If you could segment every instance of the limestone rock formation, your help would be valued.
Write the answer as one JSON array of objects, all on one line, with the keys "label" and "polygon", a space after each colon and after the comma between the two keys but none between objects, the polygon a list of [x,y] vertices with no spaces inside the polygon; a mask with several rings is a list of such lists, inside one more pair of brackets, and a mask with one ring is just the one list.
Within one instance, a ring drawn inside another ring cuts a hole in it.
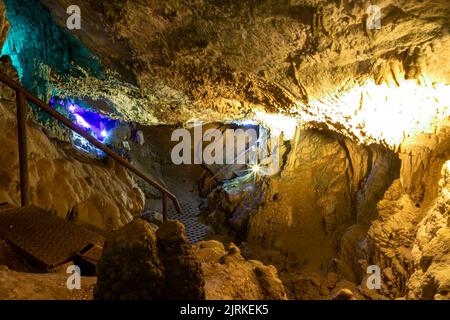
[{"label": "limestone rock formation", "polygon": [[199,300],[205,298],[204,285],[204,277],[198,260],[194,253],[192,248],[185,234],[184,225],[177,221],[169,221],[161,225],[156,233],[158,246],[158,252],[161,260],[164,266],[165,274],[165,279],[164,297],[168,299],[176,299]]},{"label": "limestone rock formation", "polygon": [[95,285],[95,277],[83,277],[82,282],[83,284],[81,290],[67,290],[67,274],[63,273],[36,273],[20,272],[9,270],[6,266],[0,265],[0,283],[1,287],[0,294],[0,300],[75,300],[92,300],[92,290]]},{"label": "limestone rock formation", "polygon": [[140,219],[136,219],[112,234],[106,241],[102,256],[97,266],[97,273],[98,277],[95,292],[95,299],[118,300],[141,299],[160,299],[163,295],[165,279],[164,266],[159,256],[157,242],[155,234],[149,224]]},{"label": "limestone rock formation", "polygon": [[[367,25],[369,1],[322,1],[308,0],[290,1],[286,0],[244,1],[235,0],[223,2],[205,0],[190,2],[152,0],[100,2],[93,0],[78,1],[83,15],[83,28],[70,32],[122,76],[118,76],[139,88],[121,85],[116,81],[105,81],[91,77],[64,79],[58,84],[70,90],[70,83],[77,83],[76,95],[95,91],[114,102],[131,102],[132,108],[115,103],[119,112],[143,123],[175,123],[197,118],[209,121],[237,118],[257,109],[269,112],[281,112],[328,123],[335,128],[353,130],[356,124],[346,121],[361,101],[357,93],[348,104],[339,106],[338,116],[333,115],[333,99],[337,99],[351,87],[361,85],[370,80],[379,83],[392,79],[392,75],[404,70],[406,79],[416,78],[423,74],[441,82],[448,82],[450,73],[447,52],[450,39],[446,22],[450,8],[447,1],[391,0],[377,4],[381,14],[381,29],[374,29]],[[66,2],[59,0],[42,0],[60,27],[66,27]],[[329,105],[320,104],[325,100],[330,100]]]},{"label": "limestone rock formation", "polygon": [[[29,119],[27,126],[28,155],[30,179],[30,191],[29,195],[31,203],[43,208],[54,209],[59,216],[66,217],[70,212],[75,213],[77,220],[89,223],[106,230],[114,230],[132,220],[133,216],[137,215],[142,211],[144,204],[143,194],[124,169],[116,166],[112,163],[107,164],[82,155],[74,150],[72,146],[52,140],[44,133],[37,123]],[[3,150],[9,151],[0,153],[0,203],[9,203],[13,205],[18,205],[20,200],[19,190],[17,136],[17,123],[15,114],[16,106],[15,92],[4,85],[0,82],[0,126],[2,130],[0,141]],[[1,59],[1,71],[19,82],[18,71],[12,66],[10,57],[4,55]],[[4,3],[0,1],[0,45],[3,46],[10,25],[5,19]]]},{"label": "limestone rock formation", "polygon": [[184,228],[179,222],[171,221],[164,223],[158,230],[156,236],[149,223],[141,219],[136,219],[111,235],[107,240],[97,270],[98,278],[95,290],[95,299],[119,300],[134,299],[181,299],[196,300],[204,298],[204,278],[198,262],[184,233]]},{"label": "limestone rock formation", "polygon": [[[124,168],[112,162],[107,163],[93,159],[78,152],[69,144],[51,140],[36,123],[29,120],[27,130],[28,152],[30,179],[30,197],[31,203],[43,208],[54,209],[60,217],[65,217],[70,211],[75,212],[78,220],[89,223],[106,230],[114,230],[131,221],[133,217],[141,213],[144,206],[144,198],[142,193]],[[15,113],[16,104],[14,91],[1,84],[0,101],[0,124],[2,131],[0,142],[6,152],[0,152],[0,161],[3,165],[0,169],[0,204],[5,202],[15,205],[19,204],[18,173],[17,125]],[[2,71],[16,78],[17,75],[9,63],[7,58],[3,58]]]},{"label": "limestone rock formation", "polygon": [[450,197],[449,188],[450,164],[447,160],[443,165],[441,173],[441,178],[439,182],[439,193],[435,205],[426,215],[420,223],[417,229],[416,238],[412,250],[415,268],[414,272],[408,282],[407,287],[407,294],[408,298],[417,299],[450,299],[450,227],[449,204]]},{"label": "limestone rock formation", "polygon": [[3,2],[0,2],[0,44],[2,47],[8,35],[9,27],[10,27],[8,22],[6,19],[6,12],[4,7]]},{"label": "limestone rock formation", "polygon": [[[87,101],[104,114],[146,125],[166,124],[182,127],[196,118],[215,128],[246,118],[263,124],[274,135],[290,124],[297,129],[291,140],[279,137],[280,171],[272,177],[236,178],[232,170],[218,176],[205,192],[209,203],[204,217],[223,237],[241,244],[227,248],[213,240],[195,245],[193,254],[179,223],[160,224],[154,216],[148,219],[159,226],[156,237],[150,226],[137,219],[119,231],[106,251],[97,292],[98,298],[163,298],[171,294],[175,298],[310,299],[350,298],[365,299],[450,299],[448,191],[450,130],[448,97],[450,93],[450,35],[449,30],[450,2],[446,0],[386,0],[375,3],[380,12],[380,28],[369,27],[369,1],[361,0],[226,0],[166,1],[150,0],[78,1],[82,16],[81,30],[66,29],[67,0],[4,0],[0,2],[0,44],[4,42],[10,25],[3,70],[17,79],[7,58],[22,72],[21,82],[47,99],[50,91]],[[79,219],[108,230],[118,229],[143,211],[143,195],[124,169],[80,155],[67,145],[52,140],[31,120],[28,125],[30,149],[31,201],[38,206],[55,209],[60,216],[76,210]],[[18,185],[14,93],[1,86],[0,112],[1,144],[8,152],[0,152],[0,202],[18,203]],[[170,154],[169,126],[147,130],[159,139],[146,140],[138,160],[149,165],[143,171],[162,177],[169,171],[176,171],[166,154]],[[130,273],[145,268],[143,277],[163,286],[149,289],[138,275],[127,274],[129,289],[115,273],[107,275],[107,269],[124,270],[118,255],[130,249],[149,263],[137,264],[125,253]],[[365,289],[368,265],[381,267],[381,290]],[[188,176],[219,168],[207,166],[178,175],[171,183],[182,189],[192,188]],[[146,190],[147,204],[161,201],[152,188]],[[182,190],[183,197],[190,197],[189,191]],[[204,290],[198,259],[204,275]]]},{"label": "limestone rock formation", "polygon": [[[330,271],[339,266],[333,266],[331,262],[337,253],[335,244],[339,243],[348,228],[358,223],[367,227],[376,216],[376,205],[399,171],[399,161],[393,152],[377,146],[366,147],[355,143],[339,135],[326,131],[299,129],[294,139],[288,142],[279,174],[268,179],[261,176],[255,184],[253,176],[246,182],[239,178],[225,183],[211,194],[209,200],[210,206],[206,219],[215,226],[218,232],[227,233],[226,226],[237,233],[236,237],[252,246],[256,246],[269,251],[279,251],[278,257],[273,262],[279,271],[309,269]],[[264,255],[254,251],[255,259],[262,260]],[[343,260],[340,265],[347,263]]]},{"label": "limestone rock formation", "polygon": [[267,266],[259,261],[253,260],[247,260],[242,257],[239,249],[234,244],[230,244],[226,250],[221,242],[211,240],[197,243],[194,247],[197,256],[201,263],[203,272],[205,277],[205,290],[207,299],[229,299],[250,300],[287,299],[283,284],[278,277],[276,268],[272,266]]},{"label": "limestone rock formation", "polygon": [[354,300],[354,296],[352,292],[348,289],[341,289],[333,298],[333,300]]}]

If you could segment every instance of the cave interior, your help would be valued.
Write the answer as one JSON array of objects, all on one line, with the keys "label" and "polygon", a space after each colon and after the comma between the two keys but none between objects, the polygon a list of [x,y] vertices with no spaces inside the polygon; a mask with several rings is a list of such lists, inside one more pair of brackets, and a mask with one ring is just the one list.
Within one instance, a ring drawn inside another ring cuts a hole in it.
[{"label": "cave interior", "polygon": [[[53,0],[0,0],[0,146],[0,299],[101,299],[349,300],[445,300],[450,299],[450,6],[449,0],[338,0],[334,1],[300,0],[164,0],[71,1]],[[81,273],[83,286],[77,290],[66,289],[68,269]],[[76,126],[68,127],[54,112]]]}]

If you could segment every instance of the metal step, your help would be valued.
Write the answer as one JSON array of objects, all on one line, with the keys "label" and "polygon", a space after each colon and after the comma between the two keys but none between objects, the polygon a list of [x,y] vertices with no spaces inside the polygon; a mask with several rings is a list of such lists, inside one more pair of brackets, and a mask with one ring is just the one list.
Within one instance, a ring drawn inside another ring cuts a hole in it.
[{"label": "metal step", "polygon": [[181,221],[184,224],[185,228],[186,235],[191,243],[192,244],[204,240],[211,231],[211,228],[199,222],[198,219],[199,211],[195,203],[185,202],[181,202],[182,215],[178,214],[172,204],[168,206],[168,215],[169,219]]},{"label": "metal step", "polygon": [[79,252],[85,252],[87,248],[94,246],[103,247],[105,239],[104,237],[78,225],[66,221],[55,214],[35,206],[28,206],[23,208],[0,211],[0,237],[5,239],[22,254],[36,263],[38,267],[45,271],[49,271],[58,266],[73,260]]}]

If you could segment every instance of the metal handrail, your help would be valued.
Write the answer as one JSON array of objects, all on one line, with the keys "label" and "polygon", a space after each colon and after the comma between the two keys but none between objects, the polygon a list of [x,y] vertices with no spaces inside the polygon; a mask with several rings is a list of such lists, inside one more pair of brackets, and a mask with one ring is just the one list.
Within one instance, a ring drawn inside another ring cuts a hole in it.
[{"label": "metal handrail", "polygon": [[27,147],[26,134],[26,101],[29,101],[66,126],[87,140],[96,147],[115,160],[120,164],[161,192],[163,196],[163,215],[165,222],[168,216],[167,199],[171,199],[177,212],[181,215],[181,207],[175,195],[155,181],[150,178],[133,166],[125,159],[84,131],[67,118],[46,104],[4,73],[0,71],[0,81],[12,89],[16,92],[18,130],[20,178],[21,201],[21,205],[25,207],[28,203],[29,180],[28,169]]}]

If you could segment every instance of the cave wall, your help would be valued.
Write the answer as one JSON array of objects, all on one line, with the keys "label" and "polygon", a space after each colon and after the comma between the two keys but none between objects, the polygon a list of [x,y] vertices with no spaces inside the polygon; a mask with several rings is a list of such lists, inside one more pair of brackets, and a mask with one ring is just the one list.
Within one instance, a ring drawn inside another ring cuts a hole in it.
[{"label": "cave wall", "polygon": [[21,82],[24,86],[43,100],[48,101],[50,97],[57,89],[54,84],[58,76],[66,76],[73,74],[80,76],[84,75],[77,68],[83,69],[93,76],[101,76],[102,68],[97,58],[74,37],[66,30],[57,26],[47,8],[38,1],[28,0],[19,1],[9,0],[2,0],[6,11],[6,18],[11,26],[2,50],[2,55],[8,55],[19,74]]},{"label": "cave wall", "polygon": [[[59,216],[81,222],[88,223],[105,230],[114,230],[130,221],[142,212],[144,205],[144,198],[142,193],[123,167],[117,166],[112,162],[104,163],[81,154],[69,144],[52,140],[44,133],[38,124],[28,120],[27,128],[30,187],[29,195],[30,203],[46,209],[54,210]],[[0,202],[20,206],[19,179],[19,171],[17,140],[16,101],[14,91],[1,84],[0,89],[0,126],[2,130],[0,137],[0,144],[2,148],[0,154]],[[1,71],[18,80],[18,75],[8,58],[2,58]]]},{"label": "cave wall", "polygon": [[5,9],[2,1],[0,1],[0,23],[1,21],[0,28],[0,44],[2,44],[3,45],[8,35],[8,30],[9,32],[10,27],[9,23],[6,18],[6,11]]},{"label": "cave wall", "polygon": [[[6,0],[2,2],[5,9],[5,18],[11,26],[2,46],[1,55],[9,57],[18,73],[20,82],[23,86],[46,103],[55,96],[83,99],[76,94],[72,96],[57,84],[66,77],[84,77],[88,75],[95,78],[103,78],[104,74],[102,65],[97,57],[64,28],[59,27],[55,22],[48,9],[38,1],[29,0],[19,1]],[[39,109],[32,106],[33,110],[32,117],[45,127],[48,134],[65,141],[71,141],[69,131],[58,122]],[[92,105],[97,108],[101,106],[91,99]],[[112,107],[107,111],[111,111]]]},{"label": "cave wall", "polygon": [[[191,3],[153,0],[100,2],[89,0],[81,0],[84,28],[71,34],[64,32],[66,1],[42,0],[47,10],[37,2],[5,0],[12,30],[3,51],[10,53],[14,64],[24,76],[22,83],[45,98],[51,86],[72,95],[99,97],[113,101],[121,117],[148,124],[185,122],[195,117],[209,121],[243,117],[253,110],[260,109],[272,112],[291,113],[293,104],[301,106],[300,116],[316,114],[320,121],[330,123],[338,131],[346,131],[327,112],[307,103],[329,96],[338,100],[342,92],[369,79],[379,83],[417,77],[422,74],[446,84],[449,78],[448,31],[449,1],[385,1],[381,4],[383,29],[376,31],[365,29],[365,1],[196,1]],[[355,282],[362,282],[366,265],[377,264],[383,269],[383,294],[392,298],[406,296],[410,298],[444,298],[448,296],[448,229],[447,190],[448,128],[440,127],[438,131],[414,137],[395,147],[401,161],[401,168],[394,153],[376,145],[362,145],[336,134],[310,129],[301,129],[285,151],[284,167],[280,175],[263,181],[257,211],[244,210],[248,225],[237,230],[245,232],[245,239],[256,255],[275,264],[283,272],[335,271]],[[32,159],[32,200],[44,207],[56,203],[55,208],[62,217],[74,206],[79,210],[80,219],[92,222],[101,228],[113,229],[130,220],[142,207],[142,198],[129,177],[120,169],[83,159],[57,147],[37,128],[30,124]],[[1,201],[17,202],[17,154],[3,153],[3,164]],[[1,119],[5,128],[4,145],[14,146],[13,95],[2,90]],[[99,78],[93,52],[118,73]],[[72,63],[88,68],[87,74],[81,74],[72,69]],[[4,41],[8,26],[2,18],[0,37]],[[350,105],[362,108],[359,95]],[[50,80],[54,73],[64,76]],[[54,181],[66,188],[55,188]],[[97,177],[93,183],[87,176]]]},{"label": "cave wall", "polygon": [[[143,210],[144,204],[143,194],[124,169],[112,162],[104,163],[81,154],[68,144],[50,139],[37,123],[33,122],[29,112],[27,126],[28,151],[30,182],[30,202],[35,205],[53,210],[61,217],[68,218],[70,213],[73,220],[89,223],[102,229],[109,230],[116,229],[130,221]],[[0,126],[2,130],[0,137],[0,144],[2,148],[0,155],[0,203],[9,203],[13,205],[20,205],[17,138],[16,103],[15,92],[1,83],[0,90]],[[19,82],[19,75],[8,56],[3,56],[1,60],[1,71]],[[8,13],[5,14],[4,7],[0,3],[1,31],[0,46],[12,38],[5,35],[8,31]],[[27,54],[31,56],[23,60],[31,59],[33,52],[31,45]],[[11,1],[6,5],[14,5]],[[27,2],[23,4],[32,4]]]},{"label": "cave wall", "polygon": [[[400,160],[395,153],[379,145],[366,146],[354,142],[341,135],[325,130],[297,128],[295,137],[289,141],[280,141],[282,161],[280,173],[272,177],[258,176],[243,177],[224,182],[208,196],[208,209],[204,215],[207,222],[212,225],[219,234],[230,236],[241,242],[241,247],[247,256],[274,264],[280,272],[282,279],[289,282],[296,281],[304,275],[337,273],[340,277],[361,284],[363,267],[360,260],[367,258],[361,244],[364,240],[371,223],[378,217],[377,204],[400,171]],[[302,298],[308,297],[306,292],[295,293],[291,292],[291,297]],[[328,296],[331,292],[327,292],[322,295],[312,296],[316,298]],[[296,275],[297,279],[292,279],[291,275]]]},{"label": "cave wall", "polygon": [[449,271],[447,262],[449,257],[448,240],[447,179],[448,174],[447,163],[450,153],[450,132],[447,125],[438,132],[423,135],[412,144],[405,144],[400,152],[402,163],[399,179],[395,180],[384,196],[383,200],[378,203],[378,217],[373,223],[368,231],[368,243],[367,260],[380,266],[383,271],[385,281],[382,289],[384,294],[392,298],[404,296],[413,299],[448,299]]},{"label": "cave wall", "polygon": [[[449,232],[448,201],[448,166],[450,138],[449,129],[447,125],[434,134],[423,134],[419,138],[407,140],[397,154],[377,145],[366,146],[357,144],[345,138],[315,130],[301,130],[297,133],[281,176],[271,178],[265,189],[265,197],[258,209],[250,214],[248,237],[243,245],[244,251],[248,255],[276,265],[290,296],[301,299],[310,298],[322,299],[329,291],[341,282],[329,279],[340,279],[361,298],[369,298],[448,299],[449,286],[448,267],[449,256],[448,237]],[[368,275],[365,270],[370,264],[379,266],[382,273],[382,286],[380,290],[367,290],[365,283]]]},{"label": "cave wall", "polygon": [[340,239],[348,228],[356,223],[367,227],[376,216],[375,211],[376,204],[398,172],[399,164],[395,154],[381,147],[359,145],[338,135],[327,132],[299,129],[293,141],[284,168],[279,177],[271,178],[266,191],[265,201],[256,212],[251,215],[249,220],[248,243],[257,244],[264,248],[279,251],[284,255],[286,265],[293,263],[293,270],[319,270],[326,271],[339,269],[340,260],[332,261],[338,252]]},{"label": "cave wall", "polygon": [[414,263],[413,272],[407,282],[406,287],[406,296],[410,299],[425,299],[446,300],[450,299],[450,233],[449,198],[449,163],[447,160],[442,167],[439,183],[439,194],[434,205],[420,222],[416,230],[414,243],[411,251]]}]

